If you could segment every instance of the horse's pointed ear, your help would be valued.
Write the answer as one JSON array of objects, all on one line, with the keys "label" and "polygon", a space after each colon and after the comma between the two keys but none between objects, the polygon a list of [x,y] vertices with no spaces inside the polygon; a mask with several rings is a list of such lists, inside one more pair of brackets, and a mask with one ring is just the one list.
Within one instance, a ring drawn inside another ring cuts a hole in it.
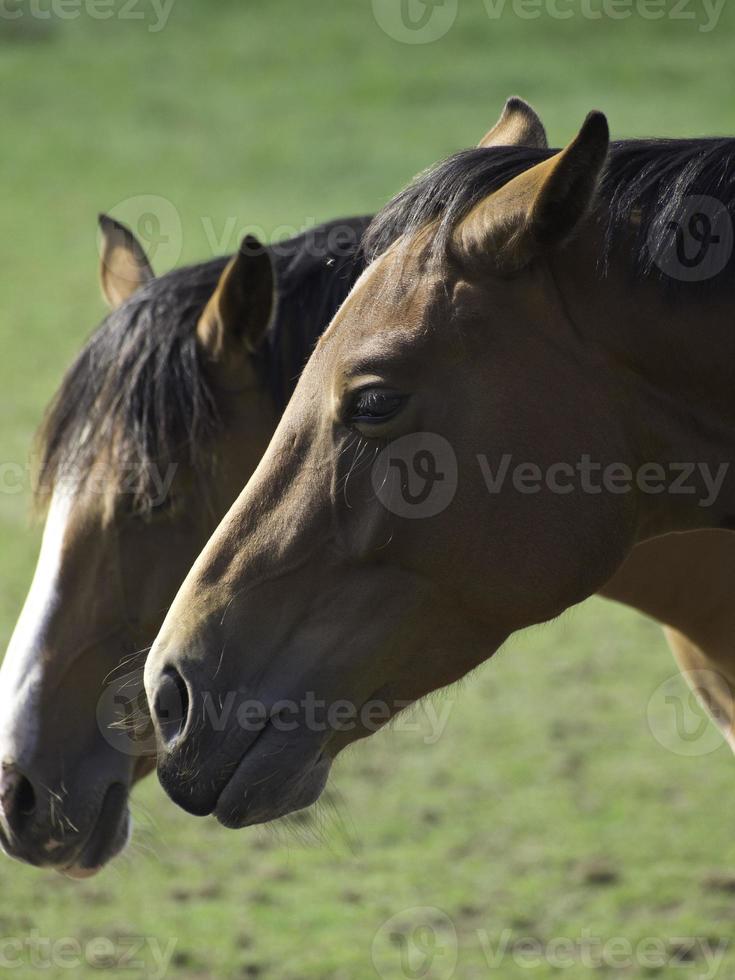
[{"label": "horse's pointed ear", "polygon": [[210,361],[219,362],[236,352],[254,353],[259,348],[271,319],[274,303],[275,277],[271,259],[267,249],[254,237],[249,235],[243,241],[238,252],[230,259],[222,273],[216,288],[199,320],[197,333],[200,345]]},{"label": "horse's pointed ear", "polygon": [[128,227],[105,214],[100,214],[97,219],[102,237],[100,269],[100,280],[103,296],[111,309],[115,309],[121,305],[143,285],[155,276],[142,247],[132,232]]},{"label": "horse's pointed ear", "polygon": [[525,146],[543,149],[547,148],[548,144],[545,128],[538,115],[529,104],[522,99],[514,96],[508,99],[498,122],[488,132],[478,144],[479,149],[495,146]]},{"label": "horse's pointed ear", "polygon": [[473,260],[489,260],[500,274],[510,274],[521,269],[540,253],[561,243],[569,237],[594,202],[598,182],[606,160],[609,146],[609,134],[607,120],[601,112],[591,112],[577,136],[565,149],[516,177],[478,203],[456,229],[453,245],[460,255]]}]

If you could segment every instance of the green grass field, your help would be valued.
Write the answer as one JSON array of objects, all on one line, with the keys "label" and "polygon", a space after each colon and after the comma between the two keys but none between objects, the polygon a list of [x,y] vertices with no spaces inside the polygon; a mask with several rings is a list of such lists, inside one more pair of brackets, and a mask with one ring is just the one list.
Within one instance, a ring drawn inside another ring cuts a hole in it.
[{"label": "green grass field", "polygon": [[[41,972],[49,942],[72,939],[85,945],[87,967],[64,968],[62,946],[44,977],[157,976],[155,950],[176,943],[167,976],[288,980],[605,977],[735,977],[735,846],[731,824],[735,795],[735,760],[718,741],[669,738],[677,705],[692,709],[681,680],[659,689],[676,672],[658,628],[628,611],[594,599],[552,625],[518,637],[463,685],[430,703],[450,715],[442,735],[431,745],[420,732],[387,731],[356,747],[337,767],[329,806],[281,829],[233,833],[174,809],[153,779],[135,793],[136,837],[129,853],[100,877],[79,885],[5,861],[0,864],[0,975],[5,937],[28,940],[24,966],[7,972],[24,978]],[[735,133],[735,8],[725,9],[716,28],[707,32],[704,3],[689,0],[690,19],[551,18],[525,19],[510,7],[494,21],[482,0],[459,0],[456,22],[442,39],[426,44],[401,44],[380,29],[369,0],[260,0],[176,0],[165,28],[151,33],[152,8],[137,0],[149,20],[33,18],[21,1],[22,19],[0,19],[0,96],[4,112],[0,162],[2,309],[0,464],[24,462],[35,426],[65,367],[103,313],[97,285],[96,212],[103,209],[168,238],[153,257],[157,270],[233,248],[245,226],[270,236],[333,216],[375,210],[416,172],[454,149],[474,143],[495,120],[507,94],[522,94],[540,111],[554,144],[568,139],[591,107],[607,111],[614,136]],[[0,649],[5,647],[30,579],[40,535],[28,523],[29,487],[10,493],[0,492]],[[141,964],[112,966],[110,947],[118,954],[136,937],[146,940]],[[157,230],[146,217],[152,210],[164,223]]]}]

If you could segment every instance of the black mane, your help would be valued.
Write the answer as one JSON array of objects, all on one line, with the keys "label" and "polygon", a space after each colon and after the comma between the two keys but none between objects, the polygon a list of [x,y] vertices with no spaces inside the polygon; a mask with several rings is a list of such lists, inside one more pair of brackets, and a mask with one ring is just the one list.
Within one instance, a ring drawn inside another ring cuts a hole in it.
[{"label": "black mane", "polygon": [[276,312],[269,329],[266,346],[260,363],[277,409],[283,411],[317,340],[329,324],[365,266],[361,245],[363,236],[370,224],[371,217],[338,219],[319,226],[297,237],[270,247],[276,273],[277,289]]},{"label": "black mane", "polygon": [[[129,301],[106,317],[72,364],[49,408],[39,434],[38,495],[45,494],[60,479],[83,487],[100,460],[108,461],[102,490],[109,498],[123,489],[132,494],[131,505],[142,511],[150,509],[157,495],[154,475],[164,474],[171,463],[187,462],[205,480],[211,472],[213,439],[223,424],[212,384],[198,352],[195,326],[228,260],[224,257],[174,271],[148,282]],[[275,269],[277,288],[275,311],[261,352],[255,358],[255,364],[279,411],[283,409],[312,347],[333,316],[362,269],[358,245],[369,219],[357,218],[334,222],[269,248]]]},{"label": "black mane", "polygon": [[[652,249],[665,247],[669,223],[680,216],[686,198],[697,195],[709,196],[722,204],[735,222],[735,139],[635,140],[612,143],[599,194],[607,206],[601,262],[604,266],[620,231],[638,226],[638,235],[632,258],[636,275],[666,278],[655,261]],[[403,235],[409,235],[436,221],[436,230],[431,243],[431,254],[438,258],[445,254],[453,230],[480,200],[523,172],[559,151],[522,147],[498,147],[463,150],[420,175],[376,216],[364,239],[364,251],[371,261]],[[710,286],[733,282],[733,255],[722,272],[706,282]]]},{"label": "black mane", "polygon": [[[48,411],[40,435],[39,489],[48,489],[61,477],[83,484],[100,458],[110,457],[106,493],[119,492],[122,480],[135,473],[134,504],[143,510],[152,506],[155,490],[152,474],[185,459],[203,476],[211,471],[213,437],[222,425],[215,395],[197,350],[195,325],[228,259],[222,258],[174,271],[152,281],[103,321],[72,365]],[[516,147],[464,150],[425,172],[388,204],[370,223],[364,218],[336,221],[270,248],[276,272],[278,304],[256,365],[278,409],[282,410],[315,343],[346,296],[364,266],[400,238],[436,222],[431,250],[443,255],[455,226],[483,197],[556,151]],[[605,220],[601,261],[603,267],[621,231],[639,228],[632,254],[633,273],[667,280],[652,253],[689,196],[708,196],[721,203],[735,223],[735,139],[692,139],[613,142],[600,190]],[[710,288],[734,283],[732,253],[722,272],[699,285]]]}]

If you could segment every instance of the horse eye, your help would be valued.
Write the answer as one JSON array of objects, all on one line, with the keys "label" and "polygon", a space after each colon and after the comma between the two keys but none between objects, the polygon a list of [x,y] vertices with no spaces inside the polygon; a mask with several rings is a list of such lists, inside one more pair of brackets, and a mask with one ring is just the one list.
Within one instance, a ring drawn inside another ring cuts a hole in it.
[{"label": "horse eye", "polygon": [[360,423],[365,424],[377,424],[385,422],[394,417],[406,402],[407,397],[399,392],[383,388],[365,388],[355,393],[349,408],[348,421],[352,424]]},{"label": "horse eye", "polygon": [[122,517],[136,521],[147,523],[158,518],[164,518],[168,516],[175,510],[176,504],[175,498],[169,494],[165,498],[154,501],[148,506],[142,505],[131,498],[124,503],[120,508],[120,513]]}]

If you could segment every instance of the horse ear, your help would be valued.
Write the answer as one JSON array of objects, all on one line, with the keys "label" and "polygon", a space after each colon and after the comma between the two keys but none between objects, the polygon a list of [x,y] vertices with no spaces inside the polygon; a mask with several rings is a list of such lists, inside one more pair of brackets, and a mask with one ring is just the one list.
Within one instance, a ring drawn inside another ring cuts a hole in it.
[{"label": "horse ear", "polygon": [[528,103],[516,96],[508,98],[500,118],[493,128],[489,130],[479,143],[477,148],[485,148],[495,146],[524,146],[545,149],[548,145],[545,129],[538,115]]},{"label": "horse ear", "polygon": [[197,328],[198,340],[208,359],[213,362],[218,362],[239,351],[254,353],[259,348],[271,319],[274,305],[275,276],[270,256],[265,247],[253,236],[247,236],[243,241],[238,252],[230,259],[222,273],[216,288],[200,318]]},{"label": "horse ear", "polygon": [[154,273],[142,247],[132,232],[128,227],[105,214],[100,214],[97,219],[102,236],[102,243],[100,269],[100,278],[102,293],[109,307],[114,310],[121,305],[143,285],[154,277]]},{"label": "horse ear", "polygon": [[606,118],[601,112],[592,112],[587,117],[578,135],[565,149],[521,174],[477,204],[457,228],[453,243],[461,255],[471,259],[489,257],[500,274],[510,274],[521,269],[543,250],[561,244],[572,232],[593,204],[600,175],[607,158],[609,143],[609,132]]}]

